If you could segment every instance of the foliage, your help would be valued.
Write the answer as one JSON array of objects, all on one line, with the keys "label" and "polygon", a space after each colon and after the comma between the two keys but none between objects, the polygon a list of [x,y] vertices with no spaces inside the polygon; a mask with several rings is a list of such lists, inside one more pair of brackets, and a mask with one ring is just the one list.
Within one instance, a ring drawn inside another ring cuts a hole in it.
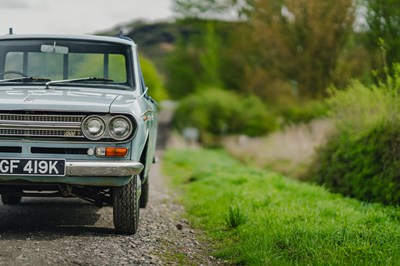
[{"label": "foliage", "polygon": [[371,84],[373,79],[371,71],[373,68],[374,63],[380,56],[378,51],[374,51],[368,48],[366,43],[368,39],[366,31],[355,31],[349,35],[345,45],[338,59],[336,69],[334,70],[332,83],[333,83],[335,87],[343,89],[347,87],[349,82],[353,79],[357,79],[366,84]]},{"label": "foliage", "polygon": [[[271,172],[267,172],[243,166],[229,157],[223,151],[194,150],[190,151],[168,151],[164,158],[164,171],[168,176],[172,176],[174,186],[182,191],[181,198],[191,223],[205,230],[214,244],[215,256],[228,260],[228,264],[239,265],[396,265],[400,260],[400,236],[399,209],[389,207],[385,208],[377,204],[372,205],[366,204],[334,194],[328,193],[324,188],[291,180]],[[240,206],[239,213],[245,214],[246,222],[236,227],[226,223],[226,217],[233,214],[232,206]]]},{"label": "foliage", "polygon": [[331,115],[334,119],[339,131],[356,137],[361,135],[368,131],[386,118],[390,116],[391,97],[390,96],[389,91],[381,87],[372,86],[368,87],[355,80],[349,85],[348,90],[332,90],[332,97],[326,101],[331,107],[332,111]]},{"label": "foliage", "polygon": [[252,10],[249,14],[249,26],[244,33],[247,37],[243,39],[246,48],[245,55],[251,54],[253,60],[249,67],[250,73],[247,73],[247,78],[252,79],[251,73],[258,69],[270,75],[269,79],[282,79],[292,84],[295,94],[302,98],[319,98],[326,95],[326,88],[334,79],[333,75],[337,65],[338,59],[352,29],[354,17],[354,8],[352,0],[328,0],[324,1],[316,0],[290,0],[286,1],[266,0],[254,1]]},{"label": "foliage", "polygon": [[[197,24],[199,30],[202,34],[202,38],[185,37],[183,49],[178,49],[171,56],[178,59],[186,54],[186,63],[190,62],[190,67],[184,64],[182,60],[177,60],[173,65],[174,69],[182,68],[183,78],[180,77],[180,72],[176,71],[169,78],[174,82],[186,83],[186,86],[168,86],[169,89],[181,91],[183,95],[194,86],[201,86],[204,82],[208,84],[210,80],[218,80],[212,76],[208,79],[205,70],[219,76],[219,81],[211,85],[230,88],[255,94],[272,103],[281,95],[288,95],[293,98],[318,98],[326,95],[326,87],[332,83],[343,84],[343,77],[350,77],[352,72],[361,75],[365,72],[359,73],[359,62],[364,58],[360,58],[354,63],[353,49],[347,53],[347,60],[356,65],[348,67],[339,63],[343,56],[343,51],[352,30],[354,15],[353,0],[327,1],[299,1],[295,0],[285,1],[264,0],[260,1],[234,1],[230,0],[212,1],[197,1],[175,0],[174,4],[180,14],[187,18],[201,17],[209,11],[223,15],[231,8],[238,11],[237,15],[246,14],[240,22],[231,23],[231,27],[227,26],[216,28],[219,22],[213,21],[215,36],[211,39],[213,31],[209,31],[206,27]],[[214,50],[212,60],[208,60],[208,67],[204,68],[204,62],[201,55],[206,55]],[[208,40],[213,40],[210,44],[224,44],[215,50],[215,46],[207,44]],[[185,24],[200,20],[186,19]],[[193,9],[200,15],[192,16]]]},{"label": "foliage", "polygon": [[364,2],[368,10],[367,15],[368,31],[369,39],[368,46],[373,49],[378,50],[382,48],[384,49],[383,61],[380,65],[392,66],[396,62],[400,60],[400,10],[399,6],[400,2],[399,0],[369,0]]},{"label": "foliage", "polygon": [[202,46],[204,47],[203,53],[201,53],[199,57],[202,69],[202,74],[200,78],[200,82],[202,87],[210,86],[214,86],[218,87],[222,85],[220,80],[219,69],[219,60],[220,62],[219,53],[219,42],[215,31],[215,27],[213,23],[209,22],[206,26],[206,34],[205,34]]},{"label": "foliage", "polygon": [[194,127],[198,128],[203,136],[208,132],[214,135],[229,134],[246,134],[251,136],[262,135],[277,128],[277,122],[274,116],[268,112],[267,108],[260,99],[254,96],[249,96],[243,97],[233,92],[219,89],[203,89],[203,90],[189,96],[181,101],[176,111],[174,119],[175,126],[180,129],[187,127]]},{"label": "foliage", "polygon": [[150,95],[157,101],[159,101],[164,100],[168,98],[168,94],[163,84],[163,81],[161,77],[153,63],[149,60],[142,56],[140,59],[140,62],[143,74],[146,84],[149,88],[149,95]]},{"label": "foliage", "polygon": [[398,170],[400,165],[400,127],[396,124],[387,123],[376,125],[368,132],[357,138],[342,133],[341,135],[331,139],[326,146],[319,151],[319,157],[318,162],[314,167],[313,180],[324,185],[333,191],[337,192],[369,202],[379,202],[396,205],[400,204],[400,175]]},{"label": "foliage", "polygon": [[297,103],[293,103],[278,107],[278,113],[282,116],[283,120],[283,124],[307,123],[314,119],[328,116],[329,109],[329,105],[324,101],[320,101],[312,100],[314,101],[309,101],[302,104]]},{"label": "foliage", "polygon": [[180,38],[173,52],[166,58],[165,65],[167,76],[167,87],[173,99],[181,99],[200,88],[207,87],[224,87],[223,77],[222,72],[224,71],[220,63],[226,61],[221,58],[221,51],[225,49],[220,49],[221,40],[220,35],[222,31],[220,28],[222,24],[212,21],[195,20],[184,20],[180,22],[198,33],[186,36]]},{"label": "foliage", "polygon": [[196,88],[197,78],[196,73],[198,73],[200,68],[197,62],[197,57],[194,51],[187,46],[184,41],[180,40],[177,44],[173,53],[172,53],[166,58],[165,65],[166,73],[167,75],[166,86],[169,93],[173,99],[180,99],[194,92]]},{"label": "foliage", "polygon": [[355,80],[347,91],[335,91],[333,97],[329,101],[333,109],[332,115],[336,122],[338,133],[332,137],[327,144],[319,150],[315,160],[308,173],[310,179],[324,185],[333,191],[369,202],[380,202],[397,205],[400,203],[400,176],[398,172],[400,164],[399,154],[400,148],[400,133],[398,109],[399,105],[398,90],[400,83],[400,70],[398,65],[393,68],[398,72],[393,77],[388,75],[386,83],[381,83],[379,87],[375,86],[367,87]]}]

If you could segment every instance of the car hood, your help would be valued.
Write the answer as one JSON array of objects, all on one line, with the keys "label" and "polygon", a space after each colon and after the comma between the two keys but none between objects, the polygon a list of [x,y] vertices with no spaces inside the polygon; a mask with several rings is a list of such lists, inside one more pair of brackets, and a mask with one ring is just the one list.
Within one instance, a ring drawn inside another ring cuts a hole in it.
[{"label": "car hood", "polygon": [[13,111],[20,110],[33,110],[61,112],[93,112],[106,113],[110,112],[111,106],[116,99],[126,98],[132,98],[132,96],[121,96],[111,90],[105,90],[101,91],[87,88],[49,89],[31,87],[29,88],[0,88],[0,109]]}]

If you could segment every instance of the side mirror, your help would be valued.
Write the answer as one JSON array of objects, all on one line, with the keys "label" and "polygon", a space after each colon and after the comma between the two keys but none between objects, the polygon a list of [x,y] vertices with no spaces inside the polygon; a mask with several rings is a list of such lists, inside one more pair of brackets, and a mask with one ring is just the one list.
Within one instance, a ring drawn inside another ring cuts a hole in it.
[{"label": "side mirror", "polygon": [[144,97],[145,96],[146,96],[148,89],[148,87],[146,87],[144,92],[139,96],[139,99]]}]

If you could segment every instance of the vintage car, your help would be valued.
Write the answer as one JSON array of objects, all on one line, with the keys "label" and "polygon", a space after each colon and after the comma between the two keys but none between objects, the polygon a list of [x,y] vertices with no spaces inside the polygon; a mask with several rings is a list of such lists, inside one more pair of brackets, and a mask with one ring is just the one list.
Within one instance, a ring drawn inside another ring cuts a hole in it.
[{"label": "vintage car", "polygon": [[0,193],[3,204],[13,205],[21,202],[22,197],[78,197],[100,206],[112,205],[114,224],[117,233],[134,234],[138,227],[140,207],[146,207],[148,196],[150,167],[155,160],[155,151],[157,128],[157,107],[155,101],[149,97],[142,74],[135,42],[125,37],[38,35],[15,35],[11,34],[0,37]]}]

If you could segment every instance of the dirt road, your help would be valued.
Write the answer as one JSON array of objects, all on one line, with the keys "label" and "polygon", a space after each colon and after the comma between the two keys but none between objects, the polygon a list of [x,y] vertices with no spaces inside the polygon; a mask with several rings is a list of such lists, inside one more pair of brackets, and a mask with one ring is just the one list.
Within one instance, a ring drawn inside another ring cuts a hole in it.
[{"label": "dirt road", "polygon": [[0,265],[139,265],[154,264],[159,265],[164,264],[161,255],[169,251],[171,240],[177,234],[186,234],[176,228],[176,224],[183,224],[177,212],[180,208],[174,204],[163,184],[163,180],[159,172],[159,165],[153,168],[150,202],[147,209],[141,209],[141,216],[140,229],[137,235],[133,236],[115,235],[112,222],[112,207],[98,208],[81,200],[73,199],[44,199],[40,198],[24,199],[20,206],[0,206]]}]

